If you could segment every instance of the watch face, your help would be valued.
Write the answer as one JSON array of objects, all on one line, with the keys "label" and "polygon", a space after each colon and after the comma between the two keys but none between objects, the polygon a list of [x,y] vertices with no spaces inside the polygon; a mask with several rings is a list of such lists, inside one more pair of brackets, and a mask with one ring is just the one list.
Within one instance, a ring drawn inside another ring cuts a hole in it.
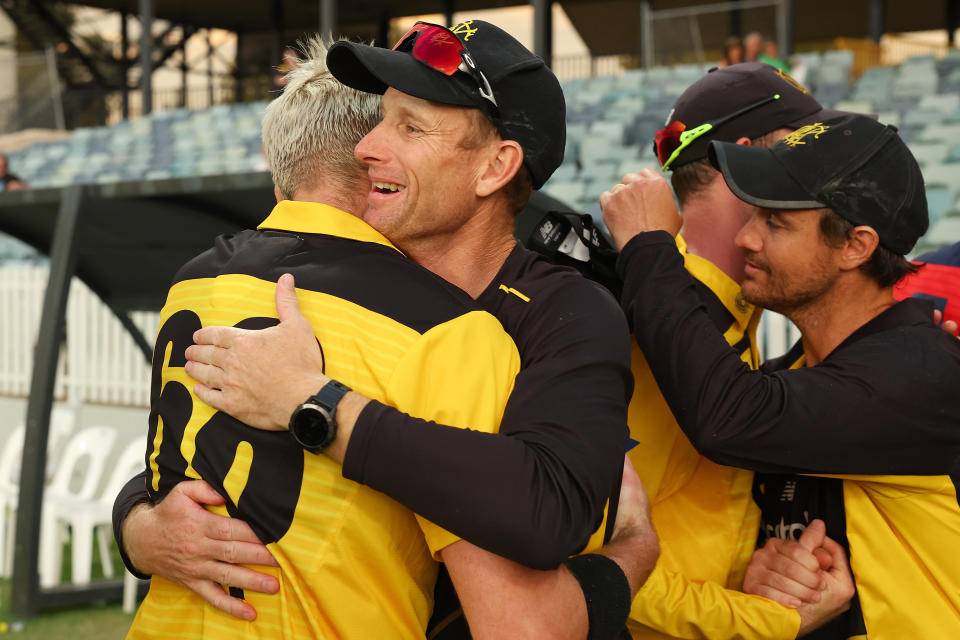
[{"label": "watch face", "polygon": [[324,408],[314,404],[305,404],[300,406],[293,416],[291,430],[296,440],[303,446],[308,448],[326,445],[330,428],[330,416]]}]

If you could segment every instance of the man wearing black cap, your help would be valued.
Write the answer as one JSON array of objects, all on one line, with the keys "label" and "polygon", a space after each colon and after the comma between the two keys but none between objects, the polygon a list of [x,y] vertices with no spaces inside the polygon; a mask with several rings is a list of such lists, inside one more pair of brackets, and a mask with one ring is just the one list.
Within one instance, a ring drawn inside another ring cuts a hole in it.
[{"label": "man wearing black cap", "polygon": [[[632,355],[635,386],[629,409],[630,437],[641,444],[628,453],[650,496],[653,519],[661,542],[661,558],[633,603],[629,625],[635,640],[685,637],[698,632],[706,637],[793,638],[828,614],[820,603],[802,601],[797,611],[739,591],[754,548],[759,524],[759,511],[751,497],[752,472],[715,463],[699,455],[677,425],[636,342]],[[756,209],[736,197],[707,158],[708,143],[717,140],[766,148],[796,129],[831,116],[802,86],[780,70],[761,63],[744,63],[709,72],[680,95],[663,130],[655,135],[655,150],[662,165],[668,170],[683,213],[683,226],[676,240],[687,270],[696,279],[697,293],[719,331],[751,369],[761,364],[756,334],[762,310],[744,300],[740,287],[744,274],[744,252],[734,241],[736,234]]]},{"label": "man wearing black cap", "polygon": [[707,148],[712,141],[737,142],[767,147],[798,128],[842,114],[822,107],[804,87],[783,71],[762,63],[750,62],[712,71],[684,91],[669,114],[665,128],[656,133],[655,150],[662,169],[671,172],[671,181],[684,213],[684,235],[693,254],[709,253],[708,259],[730,277],[739,282],[743,273],[743,251],[733,244],[733,237],[753,210],[731,194],[707,158]]},{"label": "man wearing black cap", "polygon": [[[742,292],[749,301],[784,313],[801,329],[802,339],[788,354],[752,372],[725,343],[700,305],[691,277],[683,269],[672,238],[681,224],[666,183],[651,172],[627,177],[629,184],[603,196],[604,217],[622,251],[618,267],[625,279],[623,305],[633,322],[635,335],[680,426],[700,452],[721,463],[755,470],[754,492],[761,507],[763,537],[793,539],[815,519],[825,520],[828,534],[848,551],[858,594],[848,611],[810,637],[849,638],[957,637],[960,633],[960,562],[954,549],[960,524],[956,474],[960,457],[960,404],[955,383],[960,373],[960,343],[932,324],[932,304],[921,300],[894,301],[893,284],[914,269],[903,257],[928,227],[925,194],[919,167],[894,130],[864,116],[846,116],[804,126],[768,150],[720,142],[711,145],[711,159],[737,197],[759,208],[736,238],[748,255]],[[769,541],[755,557],[750,572],[762,572],[776,562],[778,543]],[[831,567],[824,576],[827,593],[845,590]]]},{"label": "man wearing black cap", "polygon": [[[473,20],[451,30],[419,22],[392,51],[341,42],[331,47],[327,66],[345,85],[383,94],[383,121],[357,145],[356,156],[368,166],[371,185],[365,219],[414,260],[466,291],[499,319],[518,345],[522,366],[500,425],[501,438],[425,423],[351,391],[337,403],[336,434],[325,454],[343,463],[344,475],[390,495],[423,516],[468,540],[432,549],[446,562],[472,625],[506,635],[507,623],[528,627],[527,633],[553,637],[580,629],[584,599],[573,581],[575,603],[545,595],[544,587],[571,583],[570,570],[583,585],[592,632],[603,638],[621,629],[630,598],[656,559],[656,543],[648,522],[625,561],[626,573],[607,557],[591,554],[573,560],[556,572],[530,571],[490,552],[542,569],[553,569],[570,554],[599,547],[613,528],[613,514],[603,523],[604,506],[619,482],[626,443],[626,402],[632,382],[628,371],[626,324],[612,297],[571,270],[558,269],[517,245],[512,236],[514,217],[562,160],[565,127],[563,98],[558,81],[542,62],[496,26]],[[212,405],[260,428],[285,429],[296,406],[329,381],[321,371],[299,369],[264,342],[251,351],[236,351],[232,361],[250,368],[260,352],[271,354],[266,368],[238,393],[222,381],[196,393]],[[230,348],[231,329],[198,331],[196,341]],[[551,629],[536,631],[531,602],[539,612],[555,609]],[[605,619],[604,609],[611,602],[622,616]],[[316,350],[314,336],[306,335],[307,347]],[[209,380],[188,365],[188,372]]]}]

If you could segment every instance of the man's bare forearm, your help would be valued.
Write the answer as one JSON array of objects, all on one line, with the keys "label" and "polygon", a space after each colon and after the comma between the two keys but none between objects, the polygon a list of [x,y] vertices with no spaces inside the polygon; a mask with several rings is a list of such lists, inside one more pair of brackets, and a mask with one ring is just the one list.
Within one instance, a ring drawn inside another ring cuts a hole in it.
[{"label": "man's bare forearm", "polygon": [[324,450],[324,454],[342,465],[351,436],[360,414],[370,401],[370,399],[358,393],[351,391],[344,396],[337,405],[336,422],[337,431],[333,442]]},{"label": "man's bare forearm", "polygon": [[623,571],[630,586],[631,600],[634,598],[653,570],[659,557],[660,551],[658,539],[652,527],[645,530],[625,531],[617,535],[608,543],[596,552],[609,558],[618,564]]}]

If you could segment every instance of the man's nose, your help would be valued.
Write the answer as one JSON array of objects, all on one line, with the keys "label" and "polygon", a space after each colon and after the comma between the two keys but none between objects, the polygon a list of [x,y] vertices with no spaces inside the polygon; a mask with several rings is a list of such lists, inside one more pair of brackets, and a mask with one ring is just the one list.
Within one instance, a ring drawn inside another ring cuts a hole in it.
[{"label": "man's nose", "polygon": [[368,164],[383,159],[383,146],[380,141],[381,139],[381,129],[382,125],[379,124],[366,135],[357,143],[354,153],[355,157],[360,161]]},{"label": "man's nose", "polygon": [[752,252],[759,251],[761,242],[759,233],[757,232],[758,216],[754,216],[750,218],[738,232],[734,241],[736,246]]}]

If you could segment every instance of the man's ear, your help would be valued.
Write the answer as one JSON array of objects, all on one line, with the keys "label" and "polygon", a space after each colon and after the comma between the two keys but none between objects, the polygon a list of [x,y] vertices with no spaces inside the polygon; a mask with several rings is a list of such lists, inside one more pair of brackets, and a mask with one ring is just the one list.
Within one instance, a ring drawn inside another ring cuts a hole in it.
[{"label": "man's ear", "polygon": [[879,245],[879,238],[876,230],[868,226],[862,225],[854,227],[850,234],[849,238],[844,245],[840,258],[840,269],[845,270],[853,270],[868,262]]},{"label": "man's ear", "polygon": [[476,196],[481,197],[486,197],[498,191],[508,184],[516,175],[523,163],[523,151],[518,142],[511,140],[498,140],[496,149],[487,156],[487,161],[476,184]]},{"label": "man's ear", "polygon": [[274,186],[274,192],[275,198],[277,202],[278,203],[285,199],[283,195],[281,193],[278,187]]},{"label": "man's ear", "polygon": [[736,144],[740,145],[749,146],[753,146],[753,143],[751,139],[746,137],[740,137],[740,138],[736,140]]}]

